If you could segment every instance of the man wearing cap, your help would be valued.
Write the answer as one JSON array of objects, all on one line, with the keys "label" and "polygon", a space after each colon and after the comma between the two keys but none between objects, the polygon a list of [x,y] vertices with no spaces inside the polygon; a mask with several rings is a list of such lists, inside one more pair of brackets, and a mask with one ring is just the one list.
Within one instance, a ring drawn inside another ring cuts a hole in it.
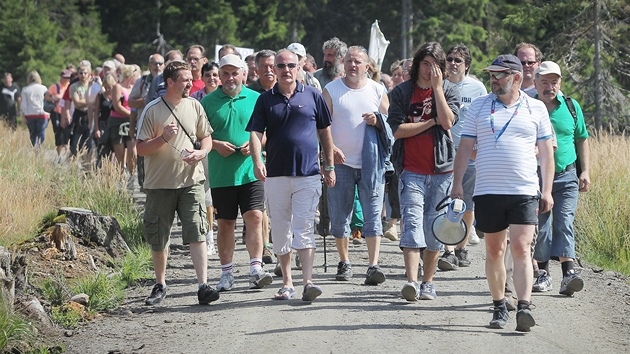
[{"label": "man wearing cap", "polygon": [[335,37],[334,37],[323,43],[322,49],[324,54],[324,66],[316,71],[313,75],[320,83],[322,90],[330,82],[344,76],[343,67],[344,69],[343,61],[347,51],[347,44]]},{"label": "man wearing cap", "polygon": [[[519,59],[512,54],[498,56],[484,71],[490,74],[492,93],[476,98],[469,107],[455,161],[453,186],[450,198],[461,198],[464,193],[462,182],[472,152],[477,145],[477,170],[474,197],[477,228],[485,233],[486,253],[486,273],[494,307],[490,328],[505,328],[509,319],[508,311],[504,300],[506,275],[504,260],[507,231],[509,227],[510,239],[509,246],[512,252],[514,264],[514,282],[518,301],[516,319],[516,331],[529,332],[535,323],[530,307],[533,278],[533,270],[531,264],[531,245],[538,218],[537,214],[549,212],[553,206],[551,191],[553,175],[553,150],[551,140],[552,131],[547,110],[542,102],[532,98],[520,91],[523,69]],[[539,152],[542,188],[539,188],[537,169],[536,146]]]},{"label": "man wearing cap", "polygon": [[384,118],[389,106],[389,100],[384,86],[368,78],[366,74],[369,67],[369,56],[362,47],[352,46],[348,49],[344,62],[345,77],[329,83],[324,90],[323,95],[332,116],[331,131],[334,145],[335,171],[338,180],[335,186],[327,189],[328,207],[332,227],[331,232],[335,239],[340,260],[337,270],[336,280],[347,281],[353,276],[348,250],[349,238],[353,233],[350,226],[356,189],[357,187],[364,220],[361,234],[366,240],[368,251],[368,267],[365,280],[365,285],[377,285],[385,281],[385,275],[378,265],[381,238],[383,234],[381,218],[384,194],[386,164],[389,160],[393,138],[391,131]]},{"label": "man wearing cap", "polygon": [[[321,180],[319,162],[319,141],[324,159],[324,181],[330,187],[334,186],[335,180],[332,139],[330,132],[331,119],[325,101],[319,92],[313,88],[304,85],[296,79],[301,69],[298,65],[298,57],[292,52],[283,48],[275,57],[275,72],[278,77],[278,82],[272,89],[261,94],[257,101],[247,129],[250,133],[250,144],[255,176],[260,180],[265,182],[265,189],[271,221],[274,252],[278,255],[282,269],[283,285],[273,298],[279,300],[288,300],[296,295],[291,274],[291,260],[292,250],[296,249],[301,259],[304,289],[302,300],[311,301],[321,295],[322,289],[313,283],[312,274],[315,249],[314,228],[315,211],[321,194]],[[266,160],[264,163],[261,155],[263,134],[267,133]]]},{"label": "man wearing cap", "polygon": [[256,54],[255,60],[258,79],[251,83],[248,87],[253,90],[259,93],[262,93],[272,88],[276,82],[276,75],[274,70],[275,52],[267,49],[263,49]]},{"label": "man wearing cap", "polygon": [[515,48],[514,55],[518,57],[523,69],[523,81],[520,88],[531,97],[534,97],[537,93],[534,81],[536,71],[540,65],[542,58],[542,53],[538,47],[533,44],[524,42],[518,44]]},{"label": "man wearing cap", "polygon": [[[543,61],[535,73],[535,85],[538,93],[536,97],[544,103],[550,116],[551,123],[555,131],[558,146],[554,152],[555,172],[553,179],[552,194],[554,205],[550,213],[540,213],[538,218],[539,222],[539,230],[533,258],[538,262],[539,272],[537,279],[533,286],[533,291],[541,292],[552,290],[552,284],[549,269],[549,260],[553,258],[561,262],[563,276],[559,292],[563,295],[571,296],[582,289],[584,284],[583,279],[574,272],[575,245],[574,222],[579,192],[586,192],[590,188],[589,165],[589,151],[588,136],[582,111],[577,101],[560,94],[562,74],[559,66],[553,61]],[[577,118],[574,118],[568,105],[572,105]],[[578,177],[576,167],[582,169]]]},{"label": "man wearing cap", "polygon": [[[305,65],[307,60],[307,56],[305,48],[302,44],[298,43],[292,43],[286,48],[295,53],[298,57],[298,63],[302,69]],[[311,86],[317,89],[321,92],[322,88],[318,80],[311,73],[304,70],[300,70],[300,81],[307,86]]]},{"label": "man wearing cap", "polygon": [[245,129],[248,123],[259,95],[258,93],[244,86],[242,82],[245,76],[244,63],[239,57],[233,54],[229,54],[220,59],[219,76],[223,85],[206,96],[200,101],[214,130],[212,149],[208,156],[208,166],[211,171],[209,178],[211,191],[218,225],[217,242],[222,272],[217,291],[228,291],[234,288],[234,278],[232,261],[235,247],[235,238],[234,231],[239,208],[246,228],[246,247],[250,256],[250,288],[259,289],[272,283],[273,277],[262,269],[263,240],[262,235],[262,221],[264,206],[264,184],[254,176],[253,162],[250,155],[249,134]]}]

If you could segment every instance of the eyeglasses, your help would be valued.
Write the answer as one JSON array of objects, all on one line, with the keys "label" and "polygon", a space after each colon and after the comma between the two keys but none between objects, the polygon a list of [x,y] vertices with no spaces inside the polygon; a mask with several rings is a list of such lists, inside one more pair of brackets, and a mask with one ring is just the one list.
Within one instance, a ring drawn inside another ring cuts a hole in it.
[{"label": "eyeglasses", "polygon": [[288,67],[289,69],[293,69],[297,67],[299,65],[296,63],[286,63],[288,64],[283,63],[279,63],[275,65],[278,69],[285,69],[283,68]]},{"label": "eyeglasses", "polygon": [[448,57],[446,59],[447,62],[454,62],[458,64],[460,64],[464,62],[464,60],[460,58]]},{"label": "eyeglasses", "polygon": [[189,57],[188,56],[187,61],[194,61],[196,62],[204,58],[202,57]]},{"label": "eyeglasses", "polygon": [[521,64],[524,66],[532,66],[539,62],[537,61],[521,61]]},{"label": "eyeglasses", "polygon": [[155,64],[153,65],[159,66],[164,65],[164,62],[150,62],[150,64]]},{"label": "eyeglasses", "polygon": [[489,72],[491,80],[492,79],[499,80],[504,78],[513,74],[513,72]]}]

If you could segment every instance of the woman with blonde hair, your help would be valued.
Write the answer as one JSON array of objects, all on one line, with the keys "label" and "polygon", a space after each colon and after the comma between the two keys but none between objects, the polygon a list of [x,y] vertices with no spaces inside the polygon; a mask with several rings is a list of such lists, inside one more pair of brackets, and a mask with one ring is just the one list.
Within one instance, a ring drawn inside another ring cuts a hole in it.
[{"label": "woman with blonde hair", "polygon": [[126,167],[131,176],[135,170],[135,166],[137,157],[135,142],[130,135],[129,128],[129,119],[131,112],[128,102],[129,95],[135,82],[142,72],[137,65],[121,65],[120,81],[112,87],[111,95],[112,107],[105,132],[105,139],[112,145],[116,158],[119,163],[121,168],[125,168],[125,151],[126,153]]},{"label": "woman with blonde hair", "polygon": [[41,84],[41,78],[37,71],[31,71],[27,77],[27,86],[23,88],[20,109],[22,111],[24,122],[28,127],[30,134],[30,139],[33,146],[37,148],[44,142],[45,134],[45,130],[48,124],[49,118],[49,114],[45,112],[43,107],[44,103],[44,99],[48,90],[45,86]]}]

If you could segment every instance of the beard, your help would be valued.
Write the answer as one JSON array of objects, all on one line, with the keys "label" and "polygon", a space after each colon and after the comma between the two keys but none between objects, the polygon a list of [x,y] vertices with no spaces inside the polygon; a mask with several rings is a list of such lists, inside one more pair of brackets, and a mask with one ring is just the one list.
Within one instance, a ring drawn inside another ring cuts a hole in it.
[{"label": "beard", "polygon": [[503,85],[502,85],[498,82],[496,83],[496,87],[494,84],[492,87],[492,91],[495,95],[499,96],[504,95],[509,91],[512,86],[514,82],[514,78],[512,74],[510,77],[506,78],[506,79]]},{"label": "beard", "polygon": [[322,70],[325,76],[332,79],[340,75],[343,71],[343,64],[337,64],[333,63],[332,65],[325,65]]}]

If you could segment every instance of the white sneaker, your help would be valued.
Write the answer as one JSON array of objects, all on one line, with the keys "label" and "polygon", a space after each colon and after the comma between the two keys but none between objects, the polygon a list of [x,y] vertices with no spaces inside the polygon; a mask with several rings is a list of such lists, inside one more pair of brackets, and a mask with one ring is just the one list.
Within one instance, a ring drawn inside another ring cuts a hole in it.
[{"label": "white sneaker", "polygon": [[209,231],[206,236],[207,248],[207,255],[210,256],[215,254],[216,252],[216,250],[213,235],[213,231]]},{"label": "white sneaker", "polygon": [[228,272],[226,273],[222,273],[221,277],[217,286],[217,291],[220,291],[219,292],[232,290],[234,286],[234,276],[232,272]]},{"label": "white sneaker", "polygon": [[271,274],[267,272],[262,269],[258,269],[250,274],[250,289],[261,289],[273,282],[273,278]]},{"label": "white sneaker", "polygon": [[469,236],[468,243],[471,245],[475,245],[479,243],[480,241],[480,239],[476,232],[475,228],[473,226]]}]

